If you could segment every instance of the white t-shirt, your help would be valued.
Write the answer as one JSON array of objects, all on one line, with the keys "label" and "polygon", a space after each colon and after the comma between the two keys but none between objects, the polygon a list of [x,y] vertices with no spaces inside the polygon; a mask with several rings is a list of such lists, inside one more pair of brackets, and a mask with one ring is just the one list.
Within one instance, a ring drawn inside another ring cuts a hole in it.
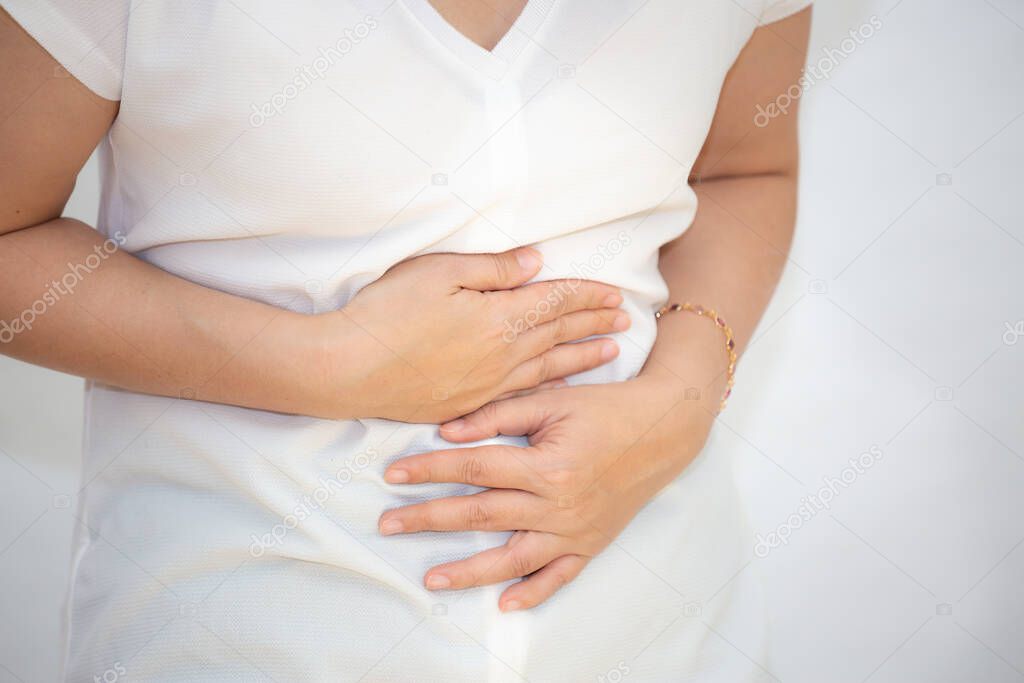
[{"label": "white t-shirt", "polygon": [[[575,378],[578,383],[628,379],[641,368],[656,335],[652,312],[668,295],[657,268],[658,248],[688,228],[697,207],[686,178],[708,132],[724,77],[755,28],[806,7],[810,0],[531,0],[507,36],[489,53],[459,34],[424,0],[344,0],[279,3],[254,0],[2,0],[1,4],[72,74],[101,96],[122,102],[103,149],[103,198],[98,230],[125,237],[123,248],[169,272],[207,286],[306,313],[334,310],[399,260],[433,251],[489,252],[534,243],[546,257],[540,279],[581,276],[622,286],[634,326],[618,338],[623,352],[613,363]],[[729,451],[717,439],[571,584],[536,610],[502,616],[495,606],[503,585],[451,593],[427,593],[421,580],[428,567],[502,544],[506,533],[433,533],[381,538],[375,524],[383,509],[472,489],[460,486],[397,487],[382,482],[385,465],[406,454],[447,447],[434,426],[371,420],[339,422],[146,396],[91,383],[88,390],[82,512],[90,530],[79,534],[70,604],[69,679],[90,680],[119,664],[134,680],[550,680],[735,681],[759,678],[765,655],[759,602],[747,565],[753,547],[732,482]]]}]

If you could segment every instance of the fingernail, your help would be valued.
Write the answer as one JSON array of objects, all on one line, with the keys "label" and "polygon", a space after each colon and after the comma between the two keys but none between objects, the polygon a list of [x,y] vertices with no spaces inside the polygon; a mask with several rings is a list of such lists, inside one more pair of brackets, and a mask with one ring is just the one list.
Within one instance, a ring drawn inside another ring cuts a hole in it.
[{"label": "fingernail", "polygon": [[521,608],[522,606],[520,602],[515,600],[511,600],[504,603],[502,607],[502,611],[508,612],[517,610]]},{"label": "fingernail", "polygon": [[385,472],[384,478],[387,483],[398,484],[407,482],[410,478],[408,471],[401,469],[390,469]]},{"label": "fingernail", "polygon": [[516,257],[522,269],[527,272],[532,272],[538,269],[541,263],[541,258],[538,252],[531,249],[521,249],[516,253]]},{"label": "fingernail", "polygon": [[622,314],[617,315],[613,322],[613,329],[617,331],[621,331],[625,330],[629,327],[630,323],[630,319],[628,315],[624,313],[620,313]]},{"label": "fingernail", "polygon": [[428,576],[426,580],[426,587],[430,590],[436,590],[448,588],[451,584],[451,580],[443,575],[437,574]]},{"label": "fingernail", "polygon": [[458,419],[451,422],[444,424],[441,428],[446,431],[451,432],[458,432],[462,430],[465,426],[465,421],[462,419]]},{"label": "fingernail", "polygon": [[602,361],[610,361],[618,355],[618,345],[611,341],[605,341],[601,353],[601,357]]},{"label": "fingernail", "polygon": [[394,519],[390,519],[382,522],[380,528],[381,533],[384,535],[391,535],[399,533],[403,531],[403,525],[401,521]]},{"label": "fingernail", "polygon": [[623,299],[620,294],[610,294],[604,299],[603,304],[604,307],[617,307],[622,303]]}]

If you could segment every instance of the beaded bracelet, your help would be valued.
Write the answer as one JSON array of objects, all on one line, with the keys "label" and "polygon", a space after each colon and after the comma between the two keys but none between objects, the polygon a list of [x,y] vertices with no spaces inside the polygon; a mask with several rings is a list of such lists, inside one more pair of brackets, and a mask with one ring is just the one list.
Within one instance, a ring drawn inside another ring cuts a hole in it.
[{"label": "beaded bracelet", "polygon": [[702,306],[686,302],[681,304],[677,303],[664,306],[654,314],[657,321],[667,312],[688,311],[712,320],[725,336],[729,362],[727,370],[727,386],[720,404],[719,412],[723,411],[731,394],[734,383],[734,375],[737,358],[735,350],[735,342],[732,330],[714,309],[706,309]]}]

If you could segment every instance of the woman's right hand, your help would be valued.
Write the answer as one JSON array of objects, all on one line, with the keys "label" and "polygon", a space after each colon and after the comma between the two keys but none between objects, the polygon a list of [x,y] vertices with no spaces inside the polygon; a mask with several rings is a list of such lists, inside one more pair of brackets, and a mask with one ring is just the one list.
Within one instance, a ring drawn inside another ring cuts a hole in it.
[{"label": "woman's right hand", "polygon": [[618,347],[612,339],[576,340],[628,329],[629,317],[618,307],[623,300],[617,287],[586,280],[556,280],[525,285],[541,269],[541,255],[531,248],[521,248],[498,254],[429,254],[399,263],[363,289],[340,311],[319,316],[325,393],[344,405],[347,417],[377,417],[409,422],[440,423],[470,412],[499,397],[550,386],[565,377],[607,363],[618,355]]}]

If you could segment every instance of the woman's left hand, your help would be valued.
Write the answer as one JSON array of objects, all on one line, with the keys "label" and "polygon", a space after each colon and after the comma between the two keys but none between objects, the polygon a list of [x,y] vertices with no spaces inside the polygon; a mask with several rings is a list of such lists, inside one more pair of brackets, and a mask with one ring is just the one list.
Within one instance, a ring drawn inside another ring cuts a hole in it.
[{"label": "woman's left hand", "polygon": [[678,379],[642,375],[628,382],[552,389],[527,396],[491,403],[459,420],[441,426],[442,437],[463,444],[499,435],[528,435],[530,446],[489,445],[432,452],[405,458],[393,463],[384,474],[388,483],[458,482],[487,488],[476,494],[439,499],[384,512],[380,520],[380,532],[386,535],[424,531],[515,531],[503,546],[430,569],[424,578],[427,589],[461,589],[528,577],[504,590],[498,605],[505,611],[535,607],[577,576],[591,558],[608,546],[647,501],[679,474],[701,450],[714,417],[700,400],[684,400]]}]

